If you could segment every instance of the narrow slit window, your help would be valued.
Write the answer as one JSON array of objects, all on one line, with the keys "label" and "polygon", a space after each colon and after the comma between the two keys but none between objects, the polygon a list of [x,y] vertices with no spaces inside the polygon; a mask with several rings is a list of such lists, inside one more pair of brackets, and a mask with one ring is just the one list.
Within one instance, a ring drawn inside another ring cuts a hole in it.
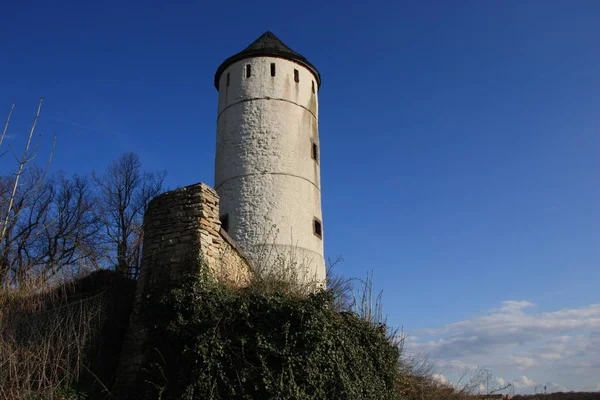
[{"label": "narrow slit window", "polygon": [[226,232],[228,232],[229,228],[229,218],[228,214],[225,214],[219,217],[221,224],[221,228]]},{"label": "narrow slit window", "polygon": [[312,143],[311,148],[311,156],[318,164],[319,158],[318,146],[316,143]]},{"label": "narrow slit window", "polygon": [[313,80],[312,83],[312,93],[315,93],[315,84]]},{"label": "narrow slit window", "polygon": [[294,80],[295,82],[299,82],[299,71],[296,69],[294,69]]},{"label": "narrow slit window", "polygon": [[322,239],[322,224],[320,220],[316,218],[314,218],[313,221],[313,231],[316,236],[320,239]]},{"label": "narrow slit window", "polygon": [[276,68],[275,63],[271,63],[270,68],[271,75],[273,78],[276,74]]},{"label": "narrow slit window", "polygon": [[227,73],[226,78],[226,86],[229,87],[230,85],[230,73]]},{"label": "narrow slit window", "polygon": [[251,66],[252,65],[248,64],[246,66],[246,78],[250,78],[251,76]]}]

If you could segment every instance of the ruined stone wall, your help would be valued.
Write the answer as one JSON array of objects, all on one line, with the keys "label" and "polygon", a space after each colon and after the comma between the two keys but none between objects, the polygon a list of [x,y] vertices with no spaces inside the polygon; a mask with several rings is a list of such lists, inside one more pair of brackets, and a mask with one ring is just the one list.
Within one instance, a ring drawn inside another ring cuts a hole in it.
[{"label": "ruined stone wall", "polygon": [[191,273],[199,267],[198,260],[202,260],[217,279],[224,283],[239,287],[248,285],[251,274],[251,265],[245,255],[221,227],[219,219],[219,198],[215,190],[205,184],[199,183],[165,193],[154,199],[149,205],[144,218],[144,242],[140,278],[137,285],[135,302],[128,330],[123,347],[114,393],[119,398],[135,398],[127,395],[127,388],[133,383],[142,361],[142,345],[147,335],[139,314],[141,302],[151,293],[153,288],[159,288],[170,282],[179,283],[186,273]]},{"label": "ruined stone wall", "polygon": [[243,286],[249,280],[249,264],[239,249],[221,228],[219,217],[219,198],[214,189],[204,184],[200,183],[162,194],[151,202],[145,216],[145,231],[139,292],[147,290],[148,285],[153,286],[158,282],[165,279],[175,282],[179,281],[185,273],[191,272],[199,256],[206,263],[217,278],[227,283]]}]

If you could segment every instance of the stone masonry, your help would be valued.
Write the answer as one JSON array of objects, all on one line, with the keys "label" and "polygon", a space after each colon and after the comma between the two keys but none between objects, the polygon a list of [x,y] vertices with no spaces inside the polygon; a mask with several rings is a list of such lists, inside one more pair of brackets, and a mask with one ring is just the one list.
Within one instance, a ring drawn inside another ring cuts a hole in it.
[{"label": "stone masonry", "polygon": [[178,281],[196,265],[195,261],[200,256],[217,278],[226,283],[242,287],[249,279],[249,266],[248,261],[221,226],[219,219],[219,198],[215,190],[205,184],[199,183],[162,194],[151,202],[145,215],[145,233],[141,275],[138,296],[162,280]]},{"label": "stone masonry", "polygon": [[142,363],[142,346],[147,334],[143,326],[139,313],[142,300],[150,295],[153,288],[162,286],[167,282],[179,283],[186,273],[193,273],[200,259],[208,266],[213,275],[223,283],[239,287],[248,285],[251,274],[251,264],[245,255],[221,227],[219,216],[219,198],[215,190],[205,184],[199,183],[164,193],[153,200],[149,205],[144,218],[144,243],[140,279],[137,286],[134,307],[122,351],[115,387],[113,391],[117,398],[136,398],[128,395],[127,390],[136,379],[136,375]]}]

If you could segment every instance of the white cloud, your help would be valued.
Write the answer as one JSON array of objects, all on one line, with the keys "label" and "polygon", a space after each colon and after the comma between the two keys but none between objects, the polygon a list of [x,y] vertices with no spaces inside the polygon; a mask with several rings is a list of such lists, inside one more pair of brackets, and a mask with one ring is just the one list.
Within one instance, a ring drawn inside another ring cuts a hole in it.
[{"label": "white cloud", "polygon": [[501,377],[496,377],[495,379],[497,383],[499,386],[503,386],[506,385],[506,381]]},{"label": "white cloud", "polygon": [[526,301],[511,301],[503,301],[499,307],[490,310],[484,315],[416,332],[419,338],[406,342],[405,349],[410,353],[424,353],[439,367],[447,378],[451,380],[462,370],[468,369],[473,370],[479,365],[503,376],[515,376],[520,371],[527,371],[527,376],[523,375],[517,379],[523,393],[530,389],[523,378],[547,382],[548,390],[557,391],[567,386],[573,390],[595,390],[600,369],[600,303],[577,308],[540,312],[533,303]]},{"label": "white cloud", "polygon": [[477,368],[477,365],[473,364],[469,364],[462,361],[452,359],[454,360],[438,360],[436,363],[437,366],[446,369],[454,370],[456,371],[473,370]]},{"label": "white cloud", "polygon": [[434,380],[440,383],[445,385],[449,384],[449,381],[447,377],[442,374],[433,374],[432,377]]},{"label": "white cloud", "polygon": [[558,360],[562,358],[563,357],[561,354],[557,353],[542,353],[544,354],[539,354],[539,358],[540,358],[544,360]]},{"label": "white cloud", "polygon": [[534,304],[527,301],[504,301],[501,303],[502,307],[498,309],[491,311],[504,312],[511,312],[523,310],[523,309],[532,307],[535,305]]},{"label": "white cloud", "polygon": [[[571,390],[567,387],[556,383],[550,383],[548,387],[548,392],[567,392]],[[600,385],[598,385],[599,387],[600,389]]]},{"label": "white cloud", "polygon": [[516,379],[512,382],[513,384],[517,389],[521,389],[530,388],[534,387],[536,383],[531,379],[528,377],[524,375],[523,375]]},{"label": "white cloud", "polygon": [[530,357],[525,357],[511,356],[510,359],[517,365],[519,369],[526,369],[536,365],[537,361]]}]

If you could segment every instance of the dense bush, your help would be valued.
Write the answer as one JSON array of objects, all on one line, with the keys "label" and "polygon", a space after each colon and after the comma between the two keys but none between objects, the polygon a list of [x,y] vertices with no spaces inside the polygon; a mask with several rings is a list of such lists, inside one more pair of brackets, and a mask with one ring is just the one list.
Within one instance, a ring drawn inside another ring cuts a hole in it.
[{"label": "dense bush", "polygon": [[260,293],[250,290],[236,290],[218,284],[204,274],[198,278],[190,279],[183,286],[167,289],[151,297],[142,310],[148,329],[152,332],[145,346],[147,350],[146,361],[137,383],[136,397],[150,399],[269,399],[398,399],[395,388],[398,370],[399,349],[387,338],[385,326],[376,327],[351,313],[334,312],[332,294],[324,290],[304,298],[287,293]]}]

